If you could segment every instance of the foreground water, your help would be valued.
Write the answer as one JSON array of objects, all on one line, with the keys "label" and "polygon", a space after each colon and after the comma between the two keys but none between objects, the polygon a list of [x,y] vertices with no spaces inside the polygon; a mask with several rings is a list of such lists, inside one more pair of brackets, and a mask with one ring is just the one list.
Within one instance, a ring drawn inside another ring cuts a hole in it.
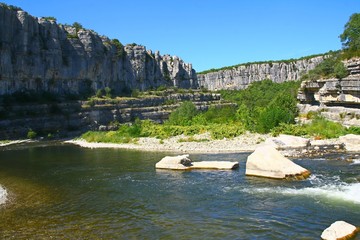
[{"label": "foreground water", "polygon": [[240,161],[240,169],[233,171],[194,171],[190,172],[158,171],[154,169],[155,163],[168,153],[135,152],[116,149],[84,149],[69,145],[25,145],[0,150],[0,183],[7,191],[7,202],[0,207],[0,239],[196,239],[318,239],[324,229],[337,220],[344,220],[360,226],[360,159],[356,159],[353,163],[346,161],[344,155],[337,160],[327,160],[338,156],[329,156],[325,158],[305,159],[298,159],[294,161],[313,172],[311,178],[301,182],[271,180],[244,176],[247,153],[237,154],[191,155],[193,161],[212,160]]}]

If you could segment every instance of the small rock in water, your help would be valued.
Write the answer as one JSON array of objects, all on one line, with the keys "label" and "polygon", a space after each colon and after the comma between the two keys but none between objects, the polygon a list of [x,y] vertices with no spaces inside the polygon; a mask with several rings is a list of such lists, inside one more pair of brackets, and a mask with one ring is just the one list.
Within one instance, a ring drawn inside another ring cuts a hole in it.
[{"label": "small rock in water", "polygon": [[344,239],[348,239],[356,235],[356,234],[358,230],[356,227],[344,221],[337,221],[332,224],[326,229],[322,232],[321,237],[324,240],[333,240]]}]

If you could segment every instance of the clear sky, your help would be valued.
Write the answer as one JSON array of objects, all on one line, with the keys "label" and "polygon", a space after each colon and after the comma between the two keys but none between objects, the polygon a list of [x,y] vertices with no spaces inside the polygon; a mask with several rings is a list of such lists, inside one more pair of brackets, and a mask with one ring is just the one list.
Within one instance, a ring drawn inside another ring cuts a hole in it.
[{"label": "clear sky", "polygon": [[100,34],[119,39],[123,44],[132,43],[141,44],[154,51],[159,50],[161,54],[177,55],[186,62],[192,63],[194,68],[199,71],[255,61],[276,60],[294,58],[341,49],[341,43],[338,36],[343,32],[345,24],[352,13],[360,12],[360,0],[130,0],[30,0],[0,0],[7,4],[18,6],[36,17],[47,16],[57,17],[57,23],[68,23],[79,22],[86,28],[94,30]]}]

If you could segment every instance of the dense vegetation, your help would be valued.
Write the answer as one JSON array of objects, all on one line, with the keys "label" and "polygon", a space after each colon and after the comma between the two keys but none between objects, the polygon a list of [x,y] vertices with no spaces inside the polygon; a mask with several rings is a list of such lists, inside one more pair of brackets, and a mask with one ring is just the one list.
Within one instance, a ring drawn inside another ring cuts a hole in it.
[{"label": "dense vegetation", "polygon": [[[162,139],[183,134],[189,136],[209,132],[213,139],[233,138],[242,134],[248,131],[252,132],[269,133],[276,135],[283,133],[301,136],[310,136],[318,138],[328,138],[337,137],[349,133],[360,133],[360,128],[351,128],[347,129],[340,124],[323,119],[316,114],[309,114],[309,117],[314,119],[311,124],[299,125],[294,124],[297,115],[296,98],[296,93],[300,82],[287,82],[279,84],[268,80],[253,83],[249,88],[239,91],[222,91],[221,93],[226,100],[237,103],[237,105],[231,104],[221,107],[212,107],[203,112],[198,111],[195,105],[191,102],[183,102],[170,116],[169,120],[163,124],[159,124],[146,120],[137,120],[132,124],[118,124],[118,131],[100,132],[88,132],[81,136],[88,141],[121,143],[136,142],[138,137],[156,137]],[[186,141],[195,141],[194,138],[189,137]]]}]

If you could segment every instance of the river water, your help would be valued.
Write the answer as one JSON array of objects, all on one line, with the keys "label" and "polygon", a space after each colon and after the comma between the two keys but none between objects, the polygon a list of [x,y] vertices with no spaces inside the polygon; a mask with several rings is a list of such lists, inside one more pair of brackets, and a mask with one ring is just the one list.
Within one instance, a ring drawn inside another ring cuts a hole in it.
[{"label": "river water", "polygon": [[312,177],[303,181],[283,181],[244,176],[247,153],[227,154],[198,154],[190,156],[193,161],[214,160],[239,161],[240,169],[231,171],[194,171],[188,172],[155,170],[154,164],[169,153],[155,153],[131,151],[115,149],[86,149],[71,145],[51,144],[28,144],[0,149],[0,191],[7,191],[7,200],[0,208],[0,239],[7,239],[319,239],[323,230],[336,220],[344,220],[360,227],[360,157],[355,156],[355,162],[348,162],[346,155],[307,159],[294,159],[295,162],[312,171]]}]

